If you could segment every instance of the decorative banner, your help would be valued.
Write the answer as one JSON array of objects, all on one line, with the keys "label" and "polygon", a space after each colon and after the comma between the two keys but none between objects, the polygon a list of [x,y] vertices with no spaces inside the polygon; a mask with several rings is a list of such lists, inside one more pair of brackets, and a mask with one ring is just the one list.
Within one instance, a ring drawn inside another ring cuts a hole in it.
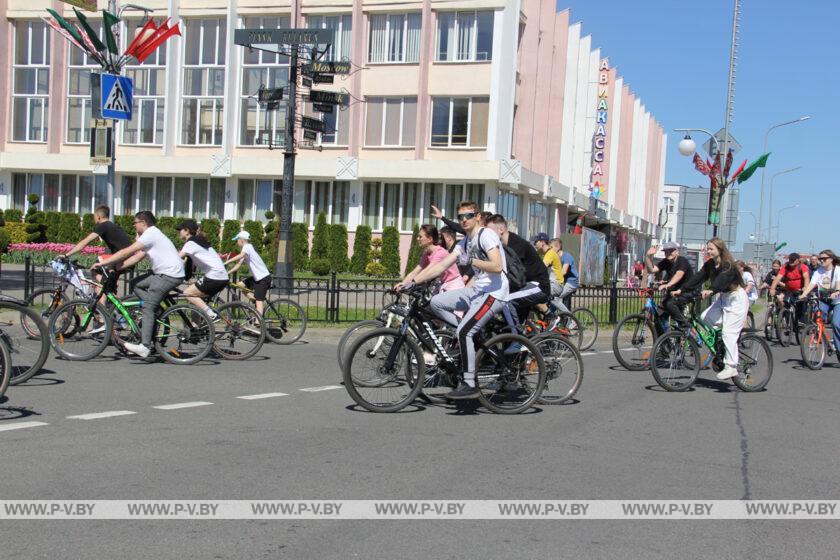
[{"label": "decorative banner", "polygon": [[590,197],[598,199],[605,199],[607,186],[605,182],[603,166],[606,157],[608,130],[608,113],[609,107],[608,98],[610,70],[607,58],[600,61],[598,85],[598,98],[596,110],[596,129],[593,140],[592,159],[592,165],[589,189]]},{"label": "decorative banner", "polygon": [[759,157],[756,161],[752,163],[741,172],[738,177],[737,181],[739,184],[744,182],[750,178],[755,172],[758,168],[765,167],[770,154],[770,152]]}]

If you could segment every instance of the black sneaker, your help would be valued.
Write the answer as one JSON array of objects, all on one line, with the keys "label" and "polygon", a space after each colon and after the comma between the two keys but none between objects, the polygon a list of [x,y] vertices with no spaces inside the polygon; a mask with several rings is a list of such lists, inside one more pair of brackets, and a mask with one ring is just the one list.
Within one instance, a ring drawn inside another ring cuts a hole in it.
[{"label": "black sneaker", "polygon": [[479,391],[477,388],[468,386],[465,382],[459,382],[458,387],[444,396],[448,399],[459,400],[476,399],[479,395]]}]

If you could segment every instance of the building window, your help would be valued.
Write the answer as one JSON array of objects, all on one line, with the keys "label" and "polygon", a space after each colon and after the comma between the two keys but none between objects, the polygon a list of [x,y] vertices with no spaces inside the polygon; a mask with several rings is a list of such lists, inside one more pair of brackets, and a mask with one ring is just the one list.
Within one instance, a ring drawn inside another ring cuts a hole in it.
[{"label": "building window", "polygon": [[349,143],[349,112],[345,109],[343,111],[340,105],[334,105],[332,112],[326,113],[315,112],[312,103],[307,100],[304,109],[304,115],[321,120],[325,123],[326,132],[320,134],[321,138],[321,144],[331,146],[347,146]]},{"label": "building window", "polygon": [[433,97],[431,147],[486,147],[487,143],[488,111],[489,98],[465,98]]},{"label": "building window", "polygon": [[466,61],[471,62],[492,60],[492,54],[494,19],[494,11],[468,11],[464,12],[438,12],[436,61]]},{"label": "building window", "polygon": [[[286,100],[281,101],[278,110],[267,111],[264,107],[260,107],[257,98],[258,91],[261,86],[268,88],[287,88],[289,72],[289,56],[257,50],[242,49],[243,53],[242,85],[240,93],[240,102],[241,106],[239,144],[245,146],[271,144],[277,146],[284,146],[287,108]],[[254,28],[273,29],[290,27],[290,17],[246,17],[242,19],[242,28]]]},{"label": "building window", "polygon": [[[67,124],[66,143],[90,143],[91,102],[90,85],[90,71],[101,68],[99,64],[79,49],[71,46],[69,50],[68,75]],[[94,28],[102,37],[102,24],[93,21]]]},{"label": "building window", "polygon": [[[161,145],[163,141],[166,88],[166,72],[167,46],[165,42],[141,64],[132,57],[126,67],[125,75],[134,80],[133,114],[132,121],[122,121],[122,143],[130,145]],[[143,23],[140,19],[127,21],[126,31],[123,35],[126,48]]]},{"label": "building window", "polygon": [[123,177],[122,186],[122,214],[130,215],[142,210],[149,210],[159,217],[169,216],[190,217],[199,220],[210,218],[220,219],[224,218],[225,178],[207,178],[171,177],[130,177]]},{"label": "building window", "polygon": [[667,227],[662,229],[662,242],[665,243],[674,241],[673,234],[673,228]]},{"label": "building window", "polygon": [[295,186],[294,199],[293,220],[305,224],[309,227],[315,227],[319,212],[324,212],[327,218],[327,222],[333,224],[347,224],[349,217],[349,181],[300,181]]},{"label": "building window", "polygon": [[411,232],[415,226],[430,222],[431,205],[437,206],[445,215],[454,216],[459,203],[464,200],[472,200],[481,205],[484,192],[484,184],[471,184],[467,185],[411,182],[395,183],[366,182],[363,187],[362,214],[361,223],[377,231],[389,226],[397,227],[402,232]]},{"label": "building window", "polygon": [[521,203],[521,196],[508,191],[500,191],[498,195],[497,206],[497,212],[506,218],[509,230],[519,233],[518,225],[519,211]]},{"label": "building window", "polygon": [[332,30],[334,33],[334,38],[323,58],[325,60],[350,60],[351,56],[352,15],[333,15],[325,16],[317,15],[307,16],[307,23],[309,28],[319,28]]},{"label": "building window", "polygon": [[15,38],[13,66],[12,113],[12,140],[26,142],[46,142],[48,130],[50,43],[50,30],[45,23],[32,21],[18,21],[14,24]]},{"label": "building window", "polygon": [[676,210],[675,201],[673,198],[669,197],[665,197],[664,202],[666,213],[670,214],[675,212]]},{"label": "building window", "polygon": [[[543,204],[532,200],[529,205],[529,214],[528,218],[529,224],[529,228],[526,233],[530,236],[543,232],[548,233],[548,214],[546,206]],[[548,234],[551,238],[554,235]]]},{"label": "building window", "polygon": [[416,97],[394,98],[372,97],[366,101],[367,110],[365,140],[365,146],[413,147],[415,143],[416,119],[416,109],[417,101]]},{"label": "building window", "polygon": [[38,209],[42,211],[55,211],[77,213],[82,215],[91,213],[98,205],[108,205],[107,190],[107,177],[103,175],[92,176],[88,175],[79,176],[73,175],[14,173],[12,181],[13,185],[13,195],[12,206],[21,210],[27,210],[29,206],[27,198],[29,194],[37,194],[40,198]]},{"label": "building window", "polygon": [[225,18],[217,19],[195,19],[187,20],[184,40],[185,44],[184,74],[182,108],[182,124],[181,143],[185,145],[221,145],[224,115],[225,63],[226,35]]},{"label": "building window", "polygon": [[421,18],[421,13],[411,13],[409,14],[372,14],[370,18],[368,62],[373,63],[415,63],[419,61]]},{"label": "building window", "polygon": [[265,223],[267,220],[265,216],[266,211],[273,210],[273,194],[275,189],[280,190],[282,187],[282,181],[263,180],[253,179],[240,179],[238,191],[238,202],[237,213],[239,221],[248,220],[258,220]]}]

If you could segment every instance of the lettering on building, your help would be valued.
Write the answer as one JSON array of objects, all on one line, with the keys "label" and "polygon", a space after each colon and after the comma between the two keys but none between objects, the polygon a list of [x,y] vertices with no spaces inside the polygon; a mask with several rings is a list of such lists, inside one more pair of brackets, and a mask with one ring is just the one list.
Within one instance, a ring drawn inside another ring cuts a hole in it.
[{"label": "lettering on building", "polygon": [[609,90],[610,68],[607,58],[600,61],[598,81],[598,94],[596,110],[596,123],[597,127],[593,138],[592,161],[591,175],[589,188],[590,196],[601,200],[605,199],[607,187],[603,167],[608,142],[607,137],[609,126]]}]

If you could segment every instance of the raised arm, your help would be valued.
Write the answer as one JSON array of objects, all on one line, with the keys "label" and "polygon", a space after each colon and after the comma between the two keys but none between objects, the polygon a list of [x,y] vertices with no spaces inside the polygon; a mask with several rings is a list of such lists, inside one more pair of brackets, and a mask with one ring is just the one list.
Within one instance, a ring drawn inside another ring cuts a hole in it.
[{"label": "raised arm", "polygon": [[99,237],[97,233],[92,232],[80,241],[69,251],[63,256],[70,257],[75,254],[79,253],[82,249],[91,243]]},{"label": "raised arm", "polygon": [[654,254],[657,252],[658,248],[657,246],[653,246],[648,249],[645,255],[645,268],[649,274],[657,274],[660,270],[655,264],[654,266],[652,259]]}]

